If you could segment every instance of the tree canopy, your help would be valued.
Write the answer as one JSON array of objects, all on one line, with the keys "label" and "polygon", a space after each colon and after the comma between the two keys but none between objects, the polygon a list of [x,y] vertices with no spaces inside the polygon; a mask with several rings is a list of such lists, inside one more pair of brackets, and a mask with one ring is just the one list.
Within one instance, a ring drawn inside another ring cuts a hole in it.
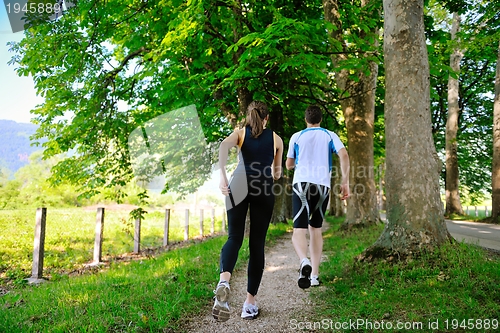
[{"label": "tree canopy", "polygon": [[[130,135],[157,117],[190,105],[195,105],[206,142],[208,158],[218,142],[243,122],[246,107],[251,99],[265,100],[271,108],[270,126],[287,141],[291,134],[303,127],[303,111],[308,104],[320,104],[326,113],[325,126],[345,134],[340,105],[343,95],[336,82],[337,75],[344,69],[355,83],[366,70],[369,61],[377,61],[379,65],[374,124],[375,166],[383,163],[385,156],[384,108],[385,72],[383,57],[366,38],[372,38],[368,32],[380,24],[383,13],[380,1],[342,1],[337,27],[326,20],[322,1],[260,1],[238,2],[203,0],[192,1],[172,0],[141,1],[137,0],[112,0],[104,2],[81,0],[58,20],[31,25],[21,42],[11,44],[12,62],[20,75],[33,77],[38,94],[45,98],[44,103],[32,111],[39,126],[34,138],[41,141],[46,159],[64,153],[70,153],[54,167],[52,177],[54,183],[70,181],[91,197],[105,188],[120,188],[135,178],[129,144]],[[424,18],[431,79],[432,132],[439,156],[443,151],[447,106],[445,85],[450,74],[460,78],[460,112],[458,144],[461,189],[474,202],[489,188],[493,81],[500,21],[499,1],[450,0],[445,2],[427,1]],[[166,184],[172,189],[182,192],[192,191],[210,175],[210,167],[184,168],[178,162]],[[455,46],[450,37],[449,19],[454,11],[463,16],[459,46],[465,50],[460,76],[449,69],[449,55]],[[328,33],[340,28],[344,36],[344,45]],[[377,20],[365,20],[369,11],[381,14]],[[338,53],[347,55],[342,62],[332,61]],[[118,189],[116,198],[123,196]]]},{"label": "tree canopy", "polygon": [[[38,93],[45,98],[45,102],[33,111],[38,128],[35,139],[48,139],[43,145],[45,158],[74,150],[72,156],[59,163],[54,169],[54,180],[68,179],[92,195],[100,188],[123,185],[131,180],[133,176],[127,144],[130,133],[155,117],[188,105],[196,105],[207,142],[218,142],[245,116],[242,100],[260,99],[270,103],[273,128],[286,138],[297,128],[293,124],[302,123],[304,105],[314,103],[322,104],[328,112],[335,99],[329,80],[329,48],[326,30],[321,11],[321,1],[300,2],[254,1],[246,3],[210,1],[108,1],[104,3],[89,0],[80,2],[59,20],[36,25],[26,30],[24,39],[10,48],[16,53],[11,62],[18,65],[18,74],[33,76]],[[187,186],[186,191],[203,182],[208,174],[201,172],[196,175],[199,183]]]}]

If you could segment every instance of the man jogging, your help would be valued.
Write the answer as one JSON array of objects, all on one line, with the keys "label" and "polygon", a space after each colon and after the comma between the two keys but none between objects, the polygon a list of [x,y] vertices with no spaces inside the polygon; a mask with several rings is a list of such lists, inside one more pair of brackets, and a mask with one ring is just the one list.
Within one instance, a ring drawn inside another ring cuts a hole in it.
[{"label": "man jogging", "polygon": [[[322,253],[323,241],[321,229],[328,203],[331,180],[332,154],[335,153],[339,156],[342,175],[342,179],[340,191],[342,200],[349,198],[349,157],[346,149],[336,134],[321,127],[322,115],[321,109],[317,106],[309,106],[305,112],[305,117],[307,128],[294,134],[290,140],[286,163],[287,170],[295,169],[293,179],[293,192],[292,196],[294,229],[292,239],[293,244],[300,261],[298,286],[303,289],[319,285],[319,266]],[[307,256],[308,249],[307,234],[309,230],[310,243],[309,245],[310,261]]]}]

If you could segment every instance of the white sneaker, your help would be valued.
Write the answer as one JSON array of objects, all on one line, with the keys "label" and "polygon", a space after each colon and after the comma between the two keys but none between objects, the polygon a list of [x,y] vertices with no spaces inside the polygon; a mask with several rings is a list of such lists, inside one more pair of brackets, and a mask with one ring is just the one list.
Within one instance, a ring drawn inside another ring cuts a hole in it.
[{"label": "white sneaker", "polygon": [[258,307],[255,303],[255,305],[249,304],[245,302],[242,309],[241,317],[244,319],[255,319],[258,315]]},{"label": "white sneaker", "polygon": [[216,290],[214,290],[215,295],[214,300],[214,305],[212,311],[213,317],[218,321],[227,321],[230,316],[230,309],[228,304],[228,300],[230,295],[230,287],[228,281],[220,281],[217,286]]},{"label": "white sneaker", "polygon": [[319,286],[320,284],[319,279],[317,275],[312,275],[310,279],[310,285],[313,286]]},{"label": "white sneaker", "polygon": [[308,258],[304,258],[301,263],[299,271],[299,275],[298,284],[300,288],[305,289],[310,287],[311,285],[310,277],[312,270],[311,262]]}]

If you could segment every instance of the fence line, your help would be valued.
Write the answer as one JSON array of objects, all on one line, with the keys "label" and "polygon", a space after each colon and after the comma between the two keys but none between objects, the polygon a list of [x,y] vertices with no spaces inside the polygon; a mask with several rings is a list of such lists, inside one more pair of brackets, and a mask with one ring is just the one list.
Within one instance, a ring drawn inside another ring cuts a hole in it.
[{"label": "fence line", "polygon": [[135,220],[134,237],[134,253],[140,253],[140,249],[141,231],[141,220],[142,219],[138,218]]},{"label": "fence line", "polygon": [[164,234],[163,246],[167,246],[169,242],[169,233],[170,215],[170,209],[166,209],[165,214]]},{"label": "fence line", "polygon": [[203,237],[204,225],[203,227],[204,218],[203,209],[200,209],[200,237]]},{"label": "fence line", "polygon": [[[468,206],[466,206],[465,213],[465,215],[479,217],[480,215],[483,216],[482,211],[483,213],[483,210],[481,210],[481,215],[480,213],[479,206],[473,206],[473,215],[469,214],[472,212],[468,209],[472,206]],[[484,217],[488,217],[491,216],[491,210],[489,206],[484,206],[484,213]]]},{"label": "fence line", "polygon": [[42,281],[43,273],[44,249],[45,240],[46,222],[46,208],[38,208],[36,212],[36,221],[35,230],[34,245],[33,256],[32,275],[30,279],[28,279],[28,283],[37,283]]},{"label": "fence line", "polygon": [[[28,280],[29,283],[38,283],[43,281],[43,265],[44,261],[47,208],[38,208],[36,212],[35,234],[34,241],[33,255],[32,276]],[[93,264],[99,264],[102,260],[102,252],[104,233],[105,208],[97,208],[93,257]],[[165,212],[163,241],[162,246],[168,246],[170,241],[169,236],[171,229],[172,213],[171,209],[166,209]],[[141,248],[141,219],[135,219],[133,239],[134,239],[133,253],[140,253]],[[184,221],[184,241],[189,240],[189,232],[190,210],[185,208]],[[204,209],[199,209],[199,233],[200,237],[204,237]],[[211,215],[210,234],[215,234],[215,208],[211,208]],[[221,228],[221,233],[226,233],[226,212],[223,208]],[[488,206],[484,206],[485,217],[489,217],[490,211]],[[475,216],[479,218],[479,211],[477,206],[473,206]],[[469,210],[470,206],[466,206],[466,215],[469,215]]]},{"label": "fence line", "polygon": [[184,239],[186,242],[189,238],[189,209],[186,209],[185,212],[185,216],[184,233]]},{"label": "fence line", "polygon": [[[45,248],[46,222],[47,214],[47,208],[38,208],[36,212],[35,232],[33,254],[32,276],[28,279],[28,283],[35,284],[43,282],[43,267]],[[102,252],[104,233],[105,208],[97,207],[94,245],[93,258],[92,266],[102,262]],[[141,249],[141,228],[142,222],[140,218],[135,219],[133,239],[134,240],[133,253],[140,253]],[[169,245],[169,236],[171,228],[171,209],[166,209],[165,213],[163,243],[164,247]],[[184,241],[189,240],[189,228],[190,210],[185,208],[184,233]],[[200,219],[200,237],[204,237],[204,209],[199,209]],[[215,234],[215,208],[211,208],[211,217],[210,234]],[[226,212],[223,208],[222,219],[222,233],[226,233]]]},{"label": "fence line", "polygon": [[105,209],[101,207],[97,208],[96,225],[95,231],[94,254],[93,263],[97,264],[98,263],[102,261],[102,246],[103,242],[104,220],[104,215]]}]

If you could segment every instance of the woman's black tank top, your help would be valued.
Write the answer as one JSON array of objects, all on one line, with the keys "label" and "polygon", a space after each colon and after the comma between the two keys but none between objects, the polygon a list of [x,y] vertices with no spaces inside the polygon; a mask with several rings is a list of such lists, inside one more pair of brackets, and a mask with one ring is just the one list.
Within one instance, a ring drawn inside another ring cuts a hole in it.
[{"label": "woman's black tank top", "polygon": [[244,140],[241,149],[240,161],[237,169],[241,170],[240,166],[244,165],[247,176],[262,176],[267,178],[272,176],[271,166],[274,160],[274,142],[273,131],[269,129],[265,129],[257,138],[252,137],[251,132],[251,127],[246,125]]}]

